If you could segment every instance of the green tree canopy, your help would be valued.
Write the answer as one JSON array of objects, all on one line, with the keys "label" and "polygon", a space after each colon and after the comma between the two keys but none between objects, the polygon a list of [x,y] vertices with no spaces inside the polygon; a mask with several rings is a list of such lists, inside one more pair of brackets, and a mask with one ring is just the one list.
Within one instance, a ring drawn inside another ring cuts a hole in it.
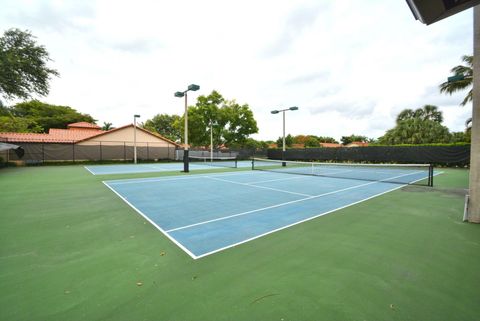
[{"label": "green tree canopy", "polygon": [[[294,137],[291,135],[289,134],[285,136],[285,143],[286,147],[292,147],[292,146],[294,143]],[[279,137],[276,141],[277,146],[278,148],[282,148],[283,146],[283,137]]]},{"label": "green tree canopy", "polygon": [[34,121],[30,119],[26,118],[17,118],[9,116],[0,116],[0,132],[19,132],[23,133],[28,132],[41,132],[42,128]]},{"label": "green tree canopy", "polygon": [[342,136],[341,138],[341,142],[343,145],[347,145],[353,142],[368,142],[369,140],[370,139],[365,136],[352,134],[353,135],[347,136]]},{"label": "green tree canopy", "polygon": [[308,136],[308,137],[304,144],[305,147],[318,147],[320,146],[319,141],[316,137],[312,136]]},{"label": "green tree canopy", "polygon": [[305,147],[316,147],[320,146],[320,143],[338,143],[335,139],[331,137],[327,137],[311,135],[297,135],[293,137],[293,144],[301,144]]},{"label": "green tree canopy", "polygon": [[47,51],[44,46],[37,45],[32,34],[28,31],[22,31],[18,29],[8,29],[0,39],[0,94],[6,99],[19,98],[28,99],[34,93],[44,96],[48,94],[49,90],[49,81],[51,77],[59,75],[57,71],[47,67],[47,63],[50,59]]},{"label": "green tree canopy", "polygon": [[451,135],[449,132],[448,128],[442,125],[443,117],[441,113],[436,106],[428,105],[423,106],[425,107],[414,110],[408,109],[403,110],[398,116],[395,127],[387,131],[384,136],[379,138],[378,143],[391,145],[402,144],[417,144],[440,143],[447,143],[451,141]]},{"label": "green tree canopy", "polygon": [[464,106],[473,99],[473,56],[471,55],[464,55],[462,58],[463,62],[465,62],[465,65],[459,65],[451,69],[453,76],[457,76],[459,75],[463,76],[463,80],[460,80],[452,82],[443,82],[439,87],[441,93],[446,93],[450,95],[456,92],[464,90],[472,87],[469,91],[467,95],[462,102],[461,105]]},{"label": "green tree canopy", "polygon": [[264,141],[256,140],[252,138],[248,137],[241,145],[232,144],[228,147],[233,148],[238,148],[257,149],[264,149],[268,148],[268,143]]},{"label": "green tree canopy", "polygon": [[30,101],[19,103],[11,107],[6,108],[9,116],[14,122],[24,121],[24,120],[28,122],[27,131],[36,132],[40,131],[47,132],[51,128],[67,128],[68,123],[83,122],[95,123],[95,120],[90,115],[77,112],[75,109],[67,106],[60,106],[47,104],[36,100]]},{"label": "green tree canopy", "polygon": [[318,139],[319,143],[334,143],[338,144],[338,141],[333,138],[334,137],[324,136],[312,136]]},{"label": "green tree canopy", "polygon": [[[258,132],[257,124],[252,112],[247,104],[240,105],[234,100],[226,100],[217,91],[213,91],[209,96],[198,96],[196,105],[188,107],[189,135],[189,144],[196,146],[206,146],[210,145],[210,128],[213,128],[213,142],[215,148],[222,145],[231,146],[243,146],[250,135]],[[182,116],[177,126],[181,133],[183,132],[184,121]]]},{"label": "green tree canopy", "polygon": [[143,126],[146,129],[159,134],[173,141],[178,142],[182,139],[182,135],[181,131],[180,124],[181,117],[177,115],[157,114],[153,118],[146,121]]},{"label": "green tree canopy", "polygon": [[401,121],[410,119],[431,120],[439,123],[443,123],[443,114],[439,111],[437,106],[431,105],[426,105],[422,108],[419,108],[415,110],[410,109],[406,109],[400,112],[396,120],[397,123]]}]

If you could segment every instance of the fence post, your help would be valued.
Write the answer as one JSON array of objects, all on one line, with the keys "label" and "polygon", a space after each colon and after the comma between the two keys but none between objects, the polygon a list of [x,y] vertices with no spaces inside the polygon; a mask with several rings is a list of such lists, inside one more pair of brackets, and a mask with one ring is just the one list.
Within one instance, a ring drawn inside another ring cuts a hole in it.
[{"label": "fence post", "polygon": [[100,161],[104,160],[103,159],[102,154],[102,143],[100,140],[99,144],[100,150]]},{"label": "fence post", "polygon": [[42,163],[46,162],[45,161],[44,145],[44,140],[42,140]]},{"label": "fence post", "polygon": [[126,161],[126,143],[124,140],[124,161]]},{"label": "fence post", "polygon": [[72,141],[72,159],[74,163],[75,161],[75,141]]},{"label": "fence post", "polygon": [[149,160],[149,145],[147,141],[147,160]]}]

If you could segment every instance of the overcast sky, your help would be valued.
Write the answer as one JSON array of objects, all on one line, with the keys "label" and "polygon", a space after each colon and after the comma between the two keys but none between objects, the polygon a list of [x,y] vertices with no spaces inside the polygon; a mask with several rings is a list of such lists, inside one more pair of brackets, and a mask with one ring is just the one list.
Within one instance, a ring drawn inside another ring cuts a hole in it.
[{"label": "overcast sky", "polygon": [[49,65],[60,72],[60,77],[52,80],[50,95],[39,99],[52,104],[70,106],[97,119],[99,126],[108,121],[119,127],[132,122],[134,114],[140,114],[142,122],[158,113],[183,114],[184,100],[174,97],[173,92],[183,90],[191,83],[200,85],[200,90],[189,94],[189,104],[194,104],[197,97],[217,90],[227,99],[250,106],[259,125],[258,139],[275,139],[282,134],[282,116],[270,114],[270,110],[298,106],[299,111],[287,112],[287,133],[339,137],[354,134],[377,138],[394,126],[395,117],[404,108],[420,108],[426,104],[437,105],[444,114],[444,124],[454,131],[463,131],[466,118],[471,117],[471,103],[465,107],[458,106],[466,93],[450,96],[439,94],[438,85],[450,75],[450,69],[461,63],[461,56],[473,52],[472,8],[428,27],[415,20],[404,0],[331,1],[327,0],[259,0],[91,1],[0,0],[0,32],[13,27],[30,30],[47,49],[53,61]]}]

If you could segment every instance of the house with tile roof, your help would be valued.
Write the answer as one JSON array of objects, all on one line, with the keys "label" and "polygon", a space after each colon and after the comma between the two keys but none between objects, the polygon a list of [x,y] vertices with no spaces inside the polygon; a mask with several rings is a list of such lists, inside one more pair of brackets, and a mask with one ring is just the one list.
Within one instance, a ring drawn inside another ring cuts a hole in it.
[{"label": "house with tile roof", "polygon": [[337,148],[342,147],[342,145],[337,143],[330,143],[320,142],[320,146],[322,147],[333,148]]},{"label": "house with tile roof", "polygon": [[0,132],[0,141],[20,145],[26,150],[26,157],[39,158],[38,154],[42,154],[42,160],[85,160],[130,159],[133,151],[134,141],[134,131],[136,136],[136,144],[140,159],[153,159],[174,158],[174,152],[180,145],[158,134],[139,127],[131,124],[105,131],[95,124],[83,122],[69,124],[66,129],[57,129],[51,128],[48,133],[16,133]]},{"label": "house with tile roof", "polygon": [[369,143],[365,142],[364,142],[354,141],[356,142],[352,142],[344,146],[347,147],[365,147],[369,146]]}]

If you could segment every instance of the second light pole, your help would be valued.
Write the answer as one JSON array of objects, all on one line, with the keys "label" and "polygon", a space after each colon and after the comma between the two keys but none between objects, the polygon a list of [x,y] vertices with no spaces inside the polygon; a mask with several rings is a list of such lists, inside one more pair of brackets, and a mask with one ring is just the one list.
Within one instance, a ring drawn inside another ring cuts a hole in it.
[{"label": "second light pole", "polygon": [[182,98],[180,97],[185,97],[185,112],[184,116],[185,122],[184,127],[184,145],[185,143],[183,159],[184,163],[184,172],[189,172],[189,155],[188,134],[188,113],[187,96],[187,92],[190,91],[196,91],[200,89],[200,86],[194,84],[190,84],[192,85],[189,85],[187,90],[183,91],[184,92],[180,91],[175,92],[174,96],[177,97]]},{"label": "second light pole", "polygon": [[[283,113],[283,141],[282,156],[282,160],[285,160],[285,153],[286,149],[285,138],[285,111],[292,110],[290,111],[298,110],[299,108],[295,106],[289,108],[280,110],[274,110],[270,112],[273,114],[277,114],[281,112]],[[281,164],[284,166],[286,166],[285,162]]]},{"label": "second light pole", "polygon": [[137,164],[137,152],[136,135],[136,128],[137,130],[136,119],[141,117],[139,116],[141,115],[136,115],[138,114],[134,115],[134,164]]}]

